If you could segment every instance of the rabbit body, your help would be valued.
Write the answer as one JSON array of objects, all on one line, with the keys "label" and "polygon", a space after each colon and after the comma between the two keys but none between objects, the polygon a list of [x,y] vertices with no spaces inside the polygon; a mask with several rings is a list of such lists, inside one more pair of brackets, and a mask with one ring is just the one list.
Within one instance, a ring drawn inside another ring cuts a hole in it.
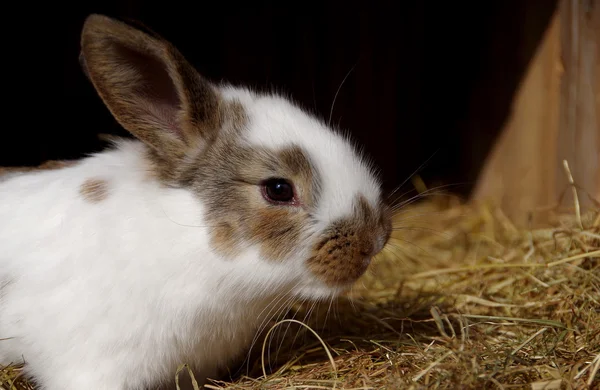
[{"label": "rabbit body", "polygon": [[344,137],[279,95],[256,93],[244,88],[212,84],[199,75],[174,47],[162,39],[106,17],[93,14],[85,23],[82,35],[83,68],[110,112],[136,139],[117,141],[113,147],[58,169],[7,175],[0,179],[0,365],[25,362],[25,372],[44,390],[142,390],[172,381],[178,366],[188,363],[201,383],[219,373],[250,347],[258,331],[293,299],[330,299],[350,287],[366,270],[371,258],[383,249],[391,233],[390,212],[382,200],[380,185],[369,164]]},{"label": "rabbit body", "polygon": [[[248,346],[261,318],[260,312],[283,291],[288,266],[257,262],[250,249],[246,257],[232,262],[210,252],[202,205],[186,190],[158,186],[144,176],[143,145],[128,140],[114,150],[91,157],[72,167],[13,177],[0,184],[0,221],[12,221],[0,223],[0,336],[9,338],[0,342],[0,360],[3,364],[27,362],[33,376],[48,389],[138,389],[173,376],[177,365],[188,362],[200,376],[213,376],[218,365],[226,363]],[[81,196],[81,187],[91,176],[108,184],[106,199],[96,204]],[[280,285],[281,290],[266,288]]]}]

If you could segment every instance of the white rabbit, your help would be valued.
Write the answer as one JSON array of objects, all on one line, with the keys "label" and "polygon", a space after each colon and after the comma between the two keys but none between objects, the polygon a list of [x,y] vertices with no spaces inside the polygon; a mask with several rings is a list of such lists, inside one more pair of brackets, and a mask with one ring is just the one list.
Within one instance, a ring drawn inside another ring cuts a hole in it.
[{"label": "white rabbit", "polygon": [[346,138],[282,97],[211,82],[201,77],[172,45],[156,35],[101,15],[90,15],[82,30],[82,64],[99,95],[118,122],[136,138],[119,141],[110,149],[58,169],[11,174],[0,185],[0,364],[26,362],[25,371],[45,390],[137,390],[172,381],[177,366],[187,362],[199,378],[213,377],[248,347],[261,322],[292,297],[323,299],[342,293],[365,272],[371,258],[383,248],[391,233],[390,209],[383,203],[380,185],[371,167]]}]

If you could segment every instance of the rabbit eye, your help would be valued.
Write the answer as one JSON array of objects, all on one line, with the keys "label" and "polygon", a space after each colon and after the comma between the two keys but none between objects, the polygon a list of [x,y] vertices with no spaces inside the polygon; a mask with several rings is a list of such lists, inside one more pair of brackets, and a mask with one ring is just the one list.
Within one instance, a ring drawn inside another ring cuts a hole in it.
[{"label": "rabbit eye", "polygon": [[268,180],[263,183],[263,195],[267,201],[274,203],[291,203],[295,201],[294,190],[293,185],[288,181],[284,179],[278,178],[274,178]]}]

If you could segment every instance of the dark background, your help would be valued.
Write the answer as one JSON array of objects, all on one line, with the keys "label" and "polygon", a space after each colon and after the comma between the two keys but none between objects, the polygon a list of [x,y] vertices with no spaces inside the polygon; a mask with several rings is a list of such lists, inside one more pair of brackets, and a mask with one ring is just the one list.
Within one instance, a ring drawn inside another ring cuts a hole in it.
[{"label": "dark background", "polygon": [[327,119],[337,90],[346,76],[332,111],[332,123],[351,131],[380,167],[388,190],[400,184],[423,163],[432,157],[420,173],[428,185],[454,184],[454,192],[467,195],[510,109],[511,99],[556,6],[554,0],[492,0],[472,2],[432,1],[378,1],[355,3],[345,1],[301,2],[231,2],[110,0],[66,3],[56,2],[44,5],[27,2],[5,13],[3,30],[5,59],[4,116],[0,140],[0,166],[35,165],[49,159],[72,159],[100,149],[105,145],[98,139],[98,133],[125,134],[112,118],[81,71],[78,62],[80,32],[85,17],[91,13],[138,19],[175,44],[197,69],[211,79],[246,84],[262,89],[276,88],[289,94],[304,107]]}]

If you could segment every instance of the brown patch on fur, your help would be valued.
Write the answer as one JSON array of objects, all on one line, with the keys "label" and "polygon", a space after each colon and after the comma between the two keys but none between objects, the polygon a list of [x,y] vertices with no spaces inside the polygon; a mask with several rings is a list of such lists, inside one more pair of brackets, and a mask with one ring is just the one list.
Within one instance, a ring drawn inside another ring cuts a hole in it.
[{"label": "brown patch on fur", "polygon": [[45,162],[38,166],[31,166],[9,167],[0,167],[0,175],[17,172],[31,172],[43,170],[52,170],[64,168],[75,165],[78,162],[74,161],[50,160]]},{"label": "brown patch on fur", "polygon": [[284,208],[278,208],[268,207],[259,210],[249,224],[251,237],[260,243],[261,253],[265,258],[275,260],[281,260],[285,258],[297,248],[304,228],[308,219],[307,215],[303,213],[293,213]]},{"label": "brown patch on fur", "polygon": [[84,23],[81,40],[82,53],[80,58],[83,69],[105,104],[120,124],[152,149],[150,156],[160,178],[170,183],[178,180],[182,164],[189,155],[210,145],[223,125],[223,119],[231,109],[225,106],[215,87],[201,76],[175,47],[155,33],[147,33],[123,23],[101,15],[90,15]]},{"label": "brown patch on fur", "polygon": [[83,197],[86,200],[93,203],[97,203],[107,198],[108,194],[108,185],[107,181],[100,179],[87,179],[80,187],[80,193]]},{"label": "brown patch on fur", "polygon": [[39,166],[38,165],[38,169],[43,170],[52,170],[64,168],[68,167],[73,166],[78,163],[75,161],[53,160],[48,160],[50,161],[45,162]]},{"label": "brown patch on fur", "polygon": [[240,251],[240,247],[241,243],[239,241],[238,226],[232,224],[232,220],[228,222],[222,222],[213,229],[211,239],[211,244],[218,252],[227,257],[235,257]]},{"label": "brown patch on fur", "polygon": [[314,167],[311,163],[307,156],[299,146],[292,146],[281,151],[278,156],[284,166],[288,169],[290,176],[294,177],[296,181],[301,183],[300,190],[307,189],[301,194],[303,201],[311,207],[315,206],[320,193],[320,181]]},{"label": "brown patch on fur", "polygon": [[[297,145],[278,151],[272,151],[264,148],[243,146],[236,143],[232,127],[223,130],[230,135],[218,140],[204,155],[198,157],[196,164],[189,164],[190,170],[183,175],[186,181],[182,184],[191,186],[206,205],[208,222],[214,226],[211,239],[213,248],[224,256],[230,257],[239,252],[243,245],[254,244],[259,246],[262,256],[273,261],[281,261],[297,249],[309,220],[309,213],[315,209],[320,178],[309,159]],[[289,179],[293,184],[301,206],[281,205],[271,204],[263,198],[261,191],[261,182],[273,177]]]},{"label": "brown patch on fur", "polygon": [[349,284],[355,281],[366,271],[371,259],[375,254],[376,246],[379,239],[386,243],[389,238],[392,228],[389,210],[385,206],[378,210],[373,209],[363,196],[358,196],[355,205],[355,212],[352,217],[334,222],[322,238],[315,246],[308,262],[308,267],[317,277],[330,286],[341,286]]},{"label": "brown patch on fur", "polygon": [[223,106],[220,112],[221,116],[221,121],[222,125],[230,127],[237,135],[245,128],[248,119],[247,114],[242,104],[238,101],[234,100]]}]

